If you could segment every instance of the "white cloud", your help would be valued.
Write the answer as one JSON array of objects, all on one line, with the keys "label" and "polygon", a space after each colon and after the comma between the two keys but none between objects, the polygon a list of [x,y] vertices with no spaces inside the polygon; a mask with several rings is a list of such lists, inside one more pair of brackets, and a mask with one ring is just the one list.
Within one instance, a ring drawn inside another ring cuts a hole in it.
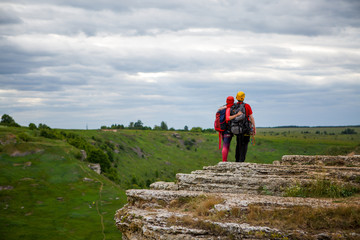
[{"label": "white cloud", "polygon": [[[246,91],[246,100],[252,105],[258,126],[298,124],[303,125],[335,125],[358,124],[359,115],[360,69],[360,17],[357,13],[360,5],[355,1],[256,1],[150,1],[104,1],[100,2],[76,1],[4,1],[0,3],[0,13],[4,12],[0,20],[0,113],[12,113],[17,121],[26,126],[29,122],[41,121],[55,127],[84,128],[87,121],[95,128],[105,124],[120,123],[125,124],[140,119],[147,125],[152,126],[164,120],[171,126],[182,129],[184,125],[193,126],[212,127],[214,112],[225,100],[228,95],[235,95],[238,90]],[[341,109],[352,118],[343,118],[326,119],[333,111],[331,104],[335,96],[345,107]],[[311,120],[296,111],[310,105]]]}]

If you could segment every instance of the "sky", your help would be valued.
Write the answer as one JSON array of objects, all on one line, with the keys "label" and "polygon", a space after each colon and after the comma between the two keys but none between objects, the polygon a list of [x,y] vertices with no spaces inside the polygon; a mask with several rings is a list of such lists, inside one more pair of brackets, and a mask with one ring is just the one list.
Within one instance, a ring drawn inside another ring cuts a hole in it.
[{"label": "sky", "polygon": [[154,127],[164,121],[169,128],[182,129],[186,126],[191,127],[213,128],[216,110],[225,103],[228,96],[236,96],[238,91],[246,92],[245,102],[251,106],[257,127],[269,127],[289,125],[308,126],[337,126],[360,125],[360,0],[181,0],[119,0],[88,1],[82,0],[0,0],[0,115],[9,114],[22,126],[43,123],[53,128],[78,129],[96,129],[114,124],[128,125],[139,120],[146,126]]}]

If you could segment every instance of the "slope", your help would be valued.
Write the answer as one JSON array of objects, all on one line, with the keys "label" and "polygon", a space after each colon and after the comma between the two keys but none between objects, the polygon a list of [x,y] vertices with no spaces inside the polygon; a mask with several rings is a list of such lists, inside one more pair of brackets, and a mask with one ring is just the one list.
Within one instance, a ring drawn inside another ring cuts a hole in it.
[{"label": "slope", "polygon": [[119,206],[125,204],[124,192],[114,183],[90,170],[85,162],[81,162],[76,158],[80,151],[61,140],[54,140],[36,136],[30,131],[26,129],[0,127],[1,152],[0,159],[0,235],[6,239],[112,239],[116,233],[113,221],[113,213]]}]

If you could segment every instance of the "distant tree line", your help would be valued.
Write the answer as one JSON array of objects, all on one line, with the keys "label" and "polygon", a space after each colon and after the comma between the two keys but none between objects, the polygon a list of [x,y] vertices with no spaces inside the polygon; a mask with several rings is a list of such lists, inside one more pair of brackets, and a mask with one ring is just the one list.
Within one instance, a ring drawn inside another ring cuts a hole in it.
[{"label": "distant tree line", "polygon": [[[148,127],[150,126],[145,126],[141,120],[137,120],[136,122],[130,122],[128,126],[124,126],[123,124],[112,124],[110,127],[106,126],[101,126],[101,129],[127,129],[146,130],[169,131],[187,131],[201,133],[199,132],[208,133],[215,133],[216,131],[212,128],[204,129],[200,127],[192,127],[191,129],[186,125],[181,129],[168,128],[167,123],[164,121],[161,122],[159,126],[155,124],[154,128]],[[46,125],[41,123],[37,126],[33,123],[29,123],[29,129],[33,130],[37,129],[40,130],[40,135],[49,138],[58,138],[58,136],[55,136],[51,130],[51,128]],[[3,114],[1,118],[0,125],[12,127],[21,127],[11,116],[7,114]],[[286,125],[288,126],[278,126],[272,128],[324,128],[321,126],[314,127],[306,126]],[[357,134],[356,130],[349,128],[347,128],[340,133],[342,134]],[[319,130],[315,134],[322,134]],[[328,133],[324,130],[323,134],[327,135]],[[329,127],[340,127],[338,126],[326,126]],[[360,125],[356,125],[355,127],[360,127]],[[304,133],[309,133],[311,132],[305,131]],[[334,135],[330,133],[329,135]]]},{"label": "distant tree line", "polygon": [[174,129],[172,126],[170,129],[165,121],[161,121],[160,125],[156,125],[152,128],[148,126],[144,126],[143,121],[139,120],[135,122],[130,122],[128,126],[124,126],[123,124],[113,124],[110,126],[101,126],[101,129],[127,129],[146,130],[165,131],[183,131],[198,132],[202,132],[213,133],[216,131],[212,128],[204,129],[200,127],[194,127],[189,130],[189,128],[186,124],[183,129]]}]

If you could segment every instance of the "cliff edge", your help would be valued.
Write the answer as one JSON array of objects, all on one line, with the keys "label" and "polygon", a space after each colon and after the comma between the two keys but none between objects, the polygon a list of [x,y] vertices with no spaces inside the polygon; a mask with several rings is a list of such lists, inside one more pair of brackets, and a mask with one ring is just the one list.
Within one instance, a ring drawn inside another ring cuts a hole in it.
[{"label": "cliff edge", "polygon": [[163,239],[294,239],[360,239],[360,156],[311,156],[289,155],[271,164],[221,162],[214,166],[208,166],[188,174],[176,174],[177,182],[158,182],[151,184],[150,189],[127,190],[128,203],[115,213],[115,221],[118,228],[122,233],[122,240]]}]

